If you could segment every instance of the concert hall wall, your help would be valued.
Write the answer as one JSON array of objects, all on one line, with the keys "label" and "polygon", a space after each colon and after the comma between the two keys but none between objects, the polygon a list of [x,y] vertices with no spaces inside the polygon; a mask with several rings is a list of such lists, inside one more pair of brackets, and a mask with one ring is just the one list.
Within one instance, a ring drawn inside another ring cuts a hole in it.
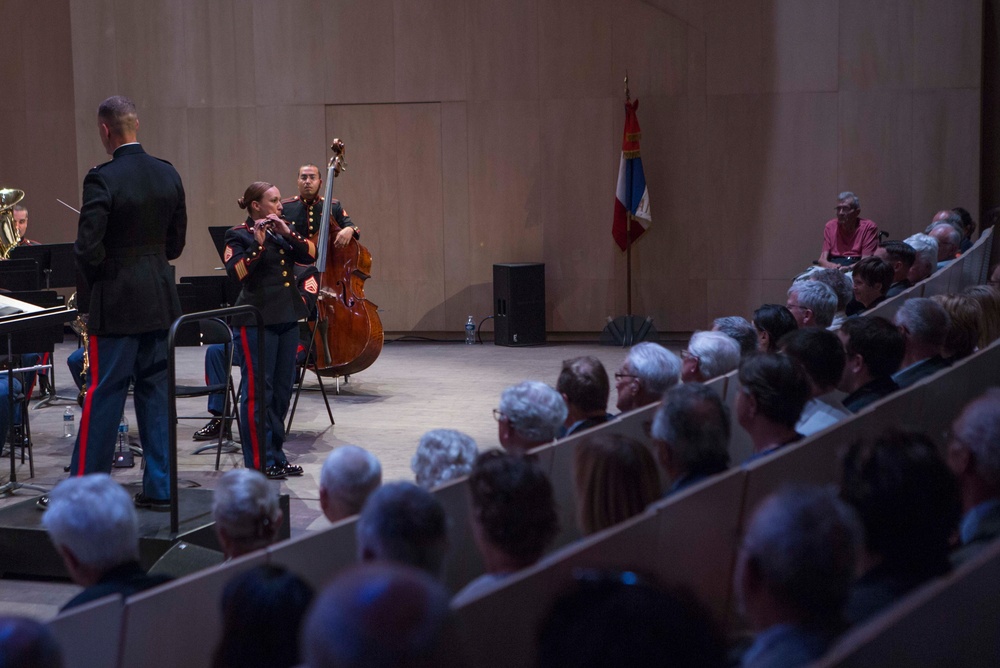
[{"label": "concert hall wall", "polygon": [[77,207],[86,169],[106,159],[96,132],[95,106],[113,92],[131,96],[140,108],[140,138],[149,152],[174,162],[186,183],[190,223],[187,250],[177,262],[178,275],[211,273],[219,264],[205,227],[241,222],[235,200],[252,180],[270,180],[292,196],[297,165],[324,161],[334,135],[347,142],[348,170],[334,186],[374,256],[373,277],[365,286],[388,331],[459,331],[470,313],[478,320],[491,312],[493,263],[545,262],[548,331],[597,332],[609,316],[625,313],[625,260],[610,237],[623,119],[623,76],[627,68],[642,130],[642,150],[654,225],[634,249],[634,313],[652,315],[660,332],[706,329],[719,314],[747,314],[762,301],[782,301],[789,279],[819,255],[823,223],[833,216],[836,192],[851,188],[861,196],[863,212],[898,239],[923,228],[936,210],[958,205],[979,209],[983,3],[979,0],[507,0],[142,0],[0,0],[4,26],[0,72],[1,186],[23,188],[31,213],[30,237],[47,242],[68,241],[75,235],[75,216],[55,202],[56,196]]}]

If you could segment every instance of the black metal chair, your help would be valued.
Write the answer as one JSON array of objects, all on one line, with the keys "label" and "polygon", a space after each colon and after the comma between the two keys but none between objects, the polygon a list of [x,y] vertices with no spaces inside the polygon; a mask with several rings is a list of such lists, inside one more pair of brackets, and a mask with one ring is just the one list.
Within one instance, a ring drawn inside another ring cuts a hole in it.
[{"label": "black metal chair", "polygon": [[[232,330],[224,320],[214,317],[200,320],[197,324],[200,331],[198,335],[198,345],[207,345],[220,344],[226,346],[226,377],[224,383],[197,385],[175,385],[173,395],[177,398],[205,397],[211,394],[221,392],[225,393],[224,408],[221,418],[223,422],[217,442],[197,449],[195,455],[215,448],[216,452],[215,470],[219,470],[223,448],[226,443],[226,434],[231,432],[232,423],[236,421],[238,430],[239,426],[234,414],[237,405],[235,391],[232,380],[233,337]],[[186,419],[204,419],[204,416],[177,416],[177,420]],[[236,452],[239,448],[230,442],[227,452]],[[196,323],[189,323],[192,327]]]}]

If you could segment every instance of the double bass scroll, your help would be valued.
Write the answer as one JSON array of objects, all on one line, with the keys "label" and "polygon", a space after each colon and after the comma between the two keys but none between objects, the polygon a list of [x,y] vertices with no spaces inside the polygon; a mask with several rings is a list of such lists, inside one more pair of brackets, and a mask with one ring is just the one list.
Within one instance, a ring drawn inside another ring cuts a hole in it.
[{"label": "double bass scroll", "polygon": [[353,238],[342,248],[335,248],[335,236],[330,236],[330,228],[334,221],[330,209],[333,181],[346,167],[344,142],[335,138],[331,146],[335,156],[330,160],[324,197],[324,223],[320,227],[317,243],[318,254],[316,266],[320,273],[320,287],[317,300],[317,323],[314,331],[316,354],[315,373],[324,376],[347,376],[368,368],[379,356],[384,343],[383,328],[375,305],[364,296],[364,283],[371,275],[372,258],[369,250]]}]

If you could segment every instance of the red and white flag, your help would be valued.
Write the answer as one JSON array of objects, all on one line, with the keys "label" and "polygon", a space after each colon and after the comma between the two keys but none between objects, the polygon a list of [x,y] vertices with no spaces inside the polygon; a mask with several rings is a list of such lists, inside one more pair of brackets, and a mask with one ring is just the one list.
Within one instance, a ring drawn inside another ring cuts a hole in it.
[{"label": "red and white flag", "polygon": [[639,144],[641,133],[636,114],[638,100],[625,102],[626,113],[621,158],[617,185],[612,236],[622,251],[626,251],[628,235],[634,243],[651,225],[649,197],[641,161]]}]

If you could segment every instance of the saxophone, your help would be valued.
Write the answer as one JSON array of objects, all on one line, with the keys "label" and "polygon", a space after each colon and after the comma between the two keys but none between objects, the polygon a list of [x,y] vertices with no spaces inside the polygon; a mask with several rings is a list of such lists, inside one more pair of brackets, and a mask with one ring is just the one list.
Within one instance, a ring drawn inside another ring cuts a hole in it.
[{"label": "saxophone", "polygon": [[[78,313],[76,318],[70,325],[71,329],[80,337],[83,345],[83,362],[80,374],[82,383],[78,394],[77,401],[82,408],[87,392],[87,384],[86,380],[89,369],[89,338],[87,326],[88,314],[82,314]],[[77,303],[77,293],[74,292],[70,297],[67,303],[68,308],[72,309],[76,309]]]}]

